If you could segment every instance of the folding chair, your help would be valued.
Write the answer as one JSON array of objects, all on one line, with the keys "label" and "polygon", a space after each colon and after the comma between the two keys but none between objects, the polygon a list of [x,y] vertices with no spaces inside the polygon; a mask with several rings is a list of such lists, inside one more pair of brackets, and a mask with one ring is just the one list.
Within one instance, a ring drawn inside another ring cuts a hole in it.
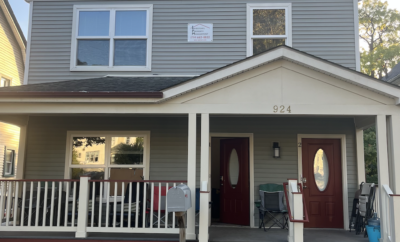
[{"label": "folding chair", "polygon": [[375,197],[375,184],[373,183],[364,183],[364,182],[360,184],[360,194],[359,198],[358,211],[355,226],[356,233],[357,235],[363,232],[364,232],[366,223],[368,219],[372,217],[373,211],[373,204]]},{"label": "folding chair", "polygon": [[[260,223],[259,228],[263,227],[265,232],[266,230],[264,220],[266,214],[273,222],[268,229],[268,230],[275,225],[277,225],[283,229],[288,227],[288,223],[287,212],[286,207],[284,203],[284,196],[283,185],[279,184],[264,184],[260,186],[260,192],[259,190],[260,198],[259,213],[260,219]],[[278,214],[282,217],[279,218],[274,215]]]}]

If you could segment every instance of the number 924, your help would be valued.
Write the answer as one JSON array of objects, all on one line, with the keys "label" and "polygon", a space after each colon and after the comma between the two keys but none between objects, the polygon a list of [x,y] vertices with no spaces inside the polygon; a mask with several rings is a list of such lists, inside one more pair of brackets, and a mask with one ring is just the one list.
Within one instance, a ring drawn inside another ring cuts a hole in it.
[{"label": "number 924", "polygon": [[277,106],[279,105],[274,105],[273,108],[273,112],[276,113],[291,113],[291,108],[289,105],[287,108],[283,105]]}]

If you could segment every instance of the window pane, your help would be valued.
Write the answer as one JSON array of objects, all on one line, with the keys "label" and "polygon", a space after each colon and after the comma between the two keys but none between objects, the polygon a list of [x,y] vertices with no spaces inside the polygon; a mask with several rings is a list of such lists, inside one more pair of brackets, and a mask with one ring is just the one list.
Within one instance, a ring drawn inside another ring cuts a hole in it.
[{"label": "window pane", "polygon": [[115,40],[115,47],[114,66],[146,66],[147,40]]},{"label": "window pane", "polygon": [[7,148],[5,158],[6,163],[7,162],[13,162],[14,151],[12,150],[8,150]]},{"label": "window pane", "polygon": [[109,66],[109,40],[78,40],[77,61],[77,66]]},{"label": "window pane", "polygon": [[233,149],[230,155],[229,164],[229,180],[231,185],[234,190],[238,182],[240,168],[238,155],[236,149]]},{"label": "window pane", "polygon": [[285,9],[254,9],[253,12],[253,35],[285,35]]},{"label": "window pane", "polygon": [[[113,137],[112,138],[111,155],[110,160],[111,158],[111,164],[116,165],[136,165],[143,164],[144,137]],[[129,142],[128,139],[129,138]]]},{"label": "window pane", "polygon": [[258,54],[263,52],[269,49],[285,44],[285,39],[253,39],[253,54]]},{"label": "window pane", "polygon": [[79,23],[78,36],[109,36],[109,28],[110,12],[108,11],[80,11],[79,14]]},{"label": "window pane", "polygon": [[317,187],[320,191],[324,191],[326,189],[329,179],[329,166],[327,157],[324,151],[325,150],[319,149],[315,155],[314,162],[314,176]]},{"label": "window pane", "polygon": [[72,168],[71,171],[71,179],[79,179],[81,175],[82,176],[90,176],[90,179],[93,180],[104,180],[104,168]]},{"label": "window pane", "polygon": [[146,34],[146,11],[142,10],[140,11],[117,11],[116,14],[116,18],[115,35],[118,36],[145,36]]},{"label": "window pane", "polygon": [[73,137],[72,162],[73,165],[101,165],[105,164],[105,137]]}]

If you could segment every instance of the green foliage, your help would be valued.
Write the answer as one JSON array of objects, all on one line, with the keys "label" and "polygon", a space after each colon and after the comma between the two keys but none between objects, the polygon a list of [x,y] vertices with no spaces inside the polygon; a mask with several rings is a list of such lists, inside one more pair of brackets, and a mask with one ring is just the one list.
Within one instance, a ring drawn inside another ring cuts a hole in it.
[{"label": "green foliage", "polygon": [[392,67],[398,63],[400,59],[400,13],[396,10],[392,9],[388,9],[388,3],[380,0],[364,0],[361,7],[359,10],[359,36],[367,44],[367,48],[362,48],[361,59],[361,71],[366,74],[376,78],[380,79],[388,73]]},{"label": "green foliage", "polygon": [[105,142],[105,138],[99,137],[73,137],[73,147],[79,147],[85,144],[85,147],[92,146],[93,144],[97,145],[106,143]]},{"label": "green foliage", "polygon": [[376,132],[375,127],[372,127],[365,130],[364,131],[364,148],[365,160],[366,178],[366,182],[373,183],[378,183],[377,168],[377,160],[376,139]]},{"label": "green foliage", "polygon": [[113,155],[114,163],[117,164],[139,164],[143,163],[143,154],[144,138],[142,137],[138,137],[137,136],[135,144],[130,144],[120,143],[113,147],[112,147],[111,151]]}]

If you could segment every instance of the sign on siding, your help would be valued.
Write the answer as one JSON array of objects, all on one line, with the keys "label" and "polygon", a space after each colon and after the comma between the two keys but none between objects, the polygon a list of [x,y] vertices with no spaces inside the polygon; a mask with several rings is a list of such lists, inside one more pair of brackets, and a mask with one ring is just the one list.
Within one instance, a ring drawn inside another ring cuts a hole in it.
[{"label": "sign on siding", "polygon": [[213,24],[202,24],[196,23],[198,24],[188,24],[188,42],[212,42],[213,40]]}]

